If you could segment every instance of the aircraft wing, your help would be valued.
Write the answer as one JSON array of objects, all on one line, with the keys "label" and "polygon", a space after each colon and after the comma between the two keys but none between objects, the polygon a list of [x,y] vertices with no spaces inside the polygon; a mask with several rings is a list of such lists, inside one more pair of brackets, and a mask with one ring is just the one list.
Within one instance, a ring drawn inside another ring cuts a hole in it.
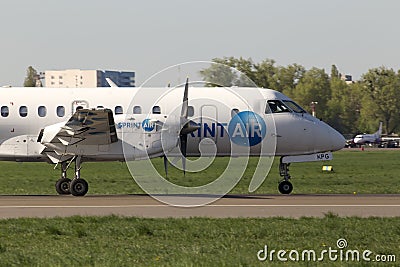
[{"label": "aircraft wing", "polygon": [[113,114],[110,109],[102,109],[96,110],[82,109],[75,112],[66,124],[62,128],[61,126],[59,133],[55,137],[62,143],[66,145],[76,144],[78,142],[84,145],[103,145],[117,142],[117,138],[115,124]]},{"label": "aircraft wing", "polygon": [[83,146],[91,146],[98,147],[98,145],[107,145],[118,141],[113,114],[110,109],[82,109],[75,112],[67,122],[51,125],[44,128],[41,132],[38,139],[47,149],[47,151],[54,151],[57,155],[76,154],[72,151],[77,151],[78,147]]}]

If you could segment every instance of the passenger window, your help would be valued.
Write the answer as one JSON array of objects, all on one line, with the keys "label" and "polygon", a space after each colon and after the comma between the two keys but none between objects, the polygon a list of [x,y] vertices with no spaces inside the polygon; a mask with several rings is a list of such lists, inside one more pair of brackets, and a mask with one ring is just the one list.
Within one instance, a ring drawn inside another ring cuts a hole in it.
[{"label": "passenger window", "polygon": [[281,101],[277,100],[269,100],[268,103],[270,109],[272,113],[277,113],[290,112],[290,109],[284,105]]},{"label": "passenger window", "polygon": [[9,109],[8,106],[2,106],[1,109],[1,116],[4,117],[8,117],[9,113]]},{"label": "passenger window", "polygon": [[161,108],[158,106],[154,106],[152,109],[152,113],[155,114],[161,114]]},{"label": "passenger window", "polygon": [[232,118],[237,114],[239,113],[239,109],[235,108],[231,110],[231,116]]},{"label": "passenger window", "polygon": [[122,106],[116,106],[115,109],[115,115],[122,114],[123,114],[123,110]]},{"label": "passenger window", "polygon": [[64,117],[65,113],[65,109],[64,106],[58,106],[56,112],[57,112],[57,116],[60,117]]},{"label": "passenger window", "polygon": [[47,108],[44,106],[39,106],[38,109],[38,113],[39,117],[45,117],[47,113]]},{"label": "passenger window", "polygon": [[19,113],[21,117],[27,117],[28,113],[28,109],[27,106],[21,106],[19,109]]},{"label": "passenger window", "polygon": [[192,106],[188,106],[188,117],[193,117],[194,115],[194,107]]},{"label": "passenger window", "polygon": [[133,114],[141,114],[142,112],[142,110],[140,106],[134,106],[133,110]]}]

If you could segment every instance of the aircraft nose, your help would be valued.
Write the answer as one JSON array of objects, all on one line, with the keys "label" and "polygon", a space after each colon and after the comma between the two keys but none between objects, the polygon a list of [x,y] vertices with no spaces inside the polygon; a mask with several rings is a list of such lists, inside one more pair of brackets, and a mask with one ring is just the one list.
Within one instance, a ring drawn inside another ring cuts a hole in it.
[{"label": "aircraft nose", "polygon": [[332,147],[332,151],[336,151],[341,149],[345,147],[346,140],[345,139],[342,134],[335,130],[336,129],[331,128],[330,131],[330,142]]}]

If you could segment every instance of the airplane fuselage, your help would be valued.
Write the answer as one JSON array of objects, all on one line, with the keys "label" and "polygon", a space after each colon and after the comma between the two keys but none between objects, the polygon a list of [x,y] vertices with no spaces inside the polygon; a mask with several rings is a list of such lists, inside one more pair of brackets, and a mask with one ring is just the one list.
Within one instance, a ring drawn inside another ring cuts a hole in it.
[{"label": "airplane fuselage", "polygon": [[[124,160],[122,139],[124,131],[142,131],[150,136],[151,132],[146,133],[146,114],[172,114],[178,111],[183,88],[115,88],[0,88],[0,160],[21,161],[48,161],[48,157],[43,152],[43,145],[37,142],[40,130],[48,126],[67,121],[78,108],[108,108],[114,111],[115,123],[118,141],[98,148],[95,152],[86,153],[85,148],[80,148],[85,161],[105,161]],[[344,138],[330,126],[306,113],[289,109],[282,112],[272,111],[272,106],[278,102],[292,105],[292,100],[279,92],[268,89],[244,88],[207,88],[191,87],[189,101],[190,111],[189,118],[200,127],[189,134],[187,156],[199,156],[199,144],[207,154],[207,147],[217,145],[217,156],[229,156],[232,152],[232,143],[249,149],[251,155],[258,155],[262,152],[259,138],[267,142],[269,138],[276,140],[275,156],[302,155],[339,150],[344,146]],[[248,111],[263,120],[267,126],[259,124],[258,120],[250,120],[244,124],[236,124],[236,114]],[[275,126],[269,126],[272,120]]]}]

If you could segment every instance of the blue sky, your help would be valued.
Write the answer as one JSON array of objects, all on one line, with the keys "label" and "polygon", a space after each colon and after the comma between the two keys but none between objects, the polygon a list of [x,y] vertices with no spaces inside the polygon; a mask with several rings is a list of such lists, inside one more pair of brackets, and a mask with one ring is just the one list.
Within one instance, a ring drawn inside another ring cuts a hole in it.
[{"label": "blue sky", "polygon": [[341,72],[352,74],[357,78],[371,68],[382,66],[400,69],[400,37],[398,33],[400,2],[396,1],[345,0],[329,1],[312,0],[294,1],[285,0],[277,1],[264,0],[234,1],[219,0],[187,1],[180,0],[160,1],[86,0],[52,1],[48,0],[26,1],[19,0],[2,3],[0,22],[0,74],[0,85],[22,86],[26,69],[30,64],[39,71],[70,68],[132,70],[136,71],[138,85],[151,75],[171,65],[189,61],[210,60],[215,57],[232,56],[249,58],[258,61],[268,58],[275,59],[278,65],[297,63],[309,68],[313,66],[324,68],[329,72],[331,64],[336,64]]}]

